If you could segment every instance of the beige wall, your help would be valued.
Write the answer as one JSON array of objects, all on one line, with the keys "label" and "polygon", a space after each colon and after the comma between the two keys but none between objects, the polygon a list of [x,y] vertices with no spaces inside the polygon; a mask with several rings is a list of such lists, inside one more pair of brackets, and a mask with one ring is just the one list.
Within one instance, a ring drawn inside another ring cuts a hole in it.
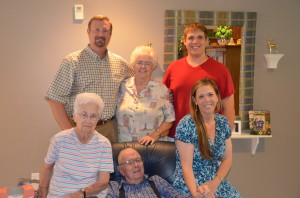
[{"label": "beige wall", "polygon": [[[299,54],[300,38],[299,13],[300,0],[288,0],[283,2],[279,0],[254,0],[250,1],[240,0],[187,0],[183,1],[165,0],[126,0],[103,1],[87,0],[74,0],[66,1],[58,0],[44,1],[36,0],[20,1],[12,0],[8,1],[0,0],[0,70],[1,109],[0,118],[1,133],[0,144],[0,186],[8,186],[15,185],[20,177],[30,178],[30,173],[39,171],[49,143],[49,138],[59,131],[48,104],[44,100],[44,94],[52,79],[63,57],[69,53],[85,47],[88,41],[86,33],[87,21],[91,16],[99,14],[108,15],[114,23],[114,29],[110,49],[128,59],[130,54],[134,47],[151,41],[160,56],[159,61],[162,65],[163,55],[163,42],[164,10],[169,9],[180,9],[228,11],[256,11],[258,16],[256,44],[254,102],[255,109],[269,109],[271,113],[273,138],[261,141],[256,155],[252,157],[250,153],[250,140],[233,140],[234,148],[233,156],[234,160],[232,169],[229,177],[233,184],[238,188],[245,198],[280,198],[284,197],[295,198],[300,196],[299,180],[300,176],[299,169],[299,142],[300,138],[298,123],[300,109],[299,100],[300,95],[299,88],[300,58]],[[266,38],[274,38],[284,56],[280,62],[278,70],[270,71],[265,68],[265,61],[263,55],[266,51]],[[82,24],[74,24],[72,18],[72,6],[77,3],[83,3],[85,7],[85,19]],[[158,70],[155,75],[160,79],[164,74]]]}]

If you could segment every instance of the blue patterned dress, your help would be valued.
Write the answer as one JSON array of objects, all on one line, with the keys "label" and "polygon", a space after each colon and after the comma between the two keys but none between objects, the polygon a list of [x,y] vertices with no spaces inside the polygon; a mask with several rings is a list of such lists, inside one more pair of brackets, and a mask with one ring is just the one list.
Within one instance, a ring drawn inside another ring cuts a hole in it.
[{"label": "blue patterned dress", "polygon": [[[207,181],[213,180],[220,166],[220,159],[224,156],[225,148],[225,140],[231,137],[231,135],[229,123],[225,117],[219,114],[215,114],[216,128],[215,141],[213,145],[209,139],[209,144],[214,158],[210,160],[206,160],[201,156],[198,145],[198,135],[196,126],[190,114],[188,114],[180,121],[176,129],[175,139],[186,143],[190,143],[194,145],[194,151],[193,164],[192,166],[195,177],[197,187]],[[184,193],[190,193],[184,181],[183,177],[182,168],[179,155],[178,150],[176,150],[176,164],[175,177],[173,185],[179,192]],[[240,193],[227,181],[229,180],[224,179],[219,186],[216,192],[215,197],[234,198],[241,197]]]}]

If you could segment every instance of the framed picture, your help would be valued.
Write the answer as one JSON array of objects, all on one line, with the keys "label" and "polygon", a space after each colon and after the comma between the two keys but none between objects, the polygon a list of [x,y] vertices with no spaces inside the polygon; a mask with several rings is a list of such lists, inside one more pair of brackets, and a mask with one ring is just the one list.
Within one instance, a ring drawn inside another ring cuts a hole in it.
[{"label": "framed picture", "polygon": [[255,135],[271,135],[271,130],[270,115],[270,111],[268,110],[250,110],[249,113],[249,120],[250,134]]},{"label": "framed picture", "polygon": [[240,121],[235,120],[234,123],[235,126],[233,130],[232,129],[232,134],[241,135],[241,121],[239,120]]}]

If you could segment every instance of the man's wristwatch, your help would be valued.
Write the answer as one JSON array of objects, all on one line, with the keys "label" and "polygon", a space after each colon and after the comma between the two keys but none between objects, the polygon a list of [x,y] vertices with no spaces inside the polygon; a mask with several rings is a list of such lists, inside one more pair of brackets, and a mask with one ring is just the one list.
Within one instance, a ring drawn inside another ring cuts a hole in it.
[{"label": "man's wristwatch", "polygon": [[86,192],[84,188],[83,187],[80,191],[83,193],[84,197],[85,198],[86,198]]}]

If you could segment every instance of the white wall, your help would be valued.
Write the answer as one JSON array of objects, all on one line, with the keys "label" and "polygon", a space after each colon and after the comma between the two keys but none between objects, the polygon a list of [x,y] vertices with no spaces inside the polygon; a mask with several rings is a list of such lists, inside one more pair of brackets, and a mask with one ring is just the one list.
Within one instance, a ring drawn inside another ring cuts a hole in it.
[{"label": "white wall", "polygon": [[[165,0],[126,0],[103,1],[87,0],[72,0],[68,1],[54,0],[48,1],[32,0],[22,1],[12,0],[8,1],[0,0],[0,7],[0,72],[0,88],[1,92],[0,115],[1,134],[0,139],[0,186],[9,186],[16,185],[19,177],[29,178],[31,172],[39,172],[49,144],[49,138],[59,131],[48,104],[44,101],[44,94],[60,64],[63,57],[76,50],[84,48],[88,41],[86,33],[88,19],[97,14],[108,15],[113,22],[114,28],[112,38],[109,49],[127,59],[135,46],[151,42],[160,56],[159,63],[163,64],[163,44],[164,10],[169,9],[183,9],[215,11],[255,11],[258,15],[257,24],[255,70],[254,105],[255,109],[267,109],[271,111],[271,117],[273,138],[261,141],[256,155],[252,157],[250,153],[250,140],[233,140],[234,148],[234,158],[233,165],[229,178],[233,184],[237,187],[245,198],[280,198],[284,197],[295,198],[300,196],[299,181],[300,176],[299,169],[299,141],[300,137],[298,123],[300,109],[299,100],[300,94],[299,90],[300,56],[298,55],[300,43],[299,11],[300,5],[300,0],[288,0],[283,2],[279,0],[254,0],[250,1],[238,0],[187,0],[183,1]],[[278,70],[270,71],[265,68],[265,61],[263,55],[266,51],[266,38],[274,38],[279,47],[280,52],[286,55],[280,60]],[[72,9],[75,3],[84,3],[85,19],[82,24],[73,24]],[[155,74],[157,78],[161,78],[164,74],[158,70]]]}]

